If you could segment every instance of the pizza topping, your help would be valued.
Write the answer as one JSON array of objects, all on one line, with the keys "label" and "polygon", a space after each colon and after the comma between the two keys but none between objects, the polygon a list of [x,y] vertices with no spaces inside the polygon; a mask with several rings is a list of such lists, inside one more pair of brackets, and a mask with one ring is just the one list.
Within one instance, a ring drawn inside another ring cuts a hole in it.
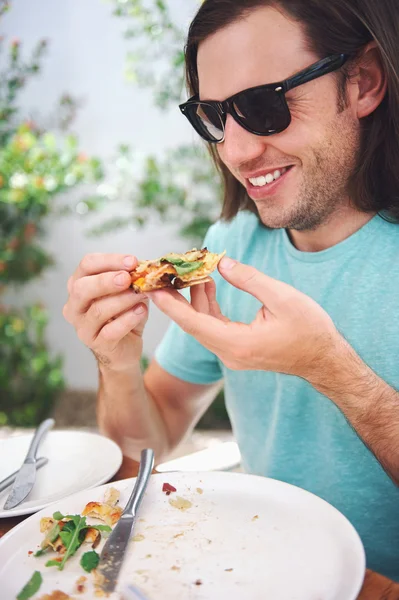
[{"label": "pizza topping", "polygon": [[154,260],[140,261],[137,267],[130,273],[133,288],[137,293],[150,291],[165,288],[172,288],[179,289],[187,287],[210,280],[209,276],[214,270],[222,257],[226,253],[217,254],[209,252],[206,247],[200,250],[194,249],[183,254],[170,253],[158,259]]},{"label": "pizza topping", "polygon": [[119,520],[122,513],[122,509],[118,506],[114,507],[108,505],[108,504],[96,502],[89,502],[84,509],[81,516],[87,516],[96,518],[105,522],[107,525],[112,526]]},{"label": "pizza topping", "polygon": [[166,493],[166,495],[170,495],[171,492],[175,492],[177,491],[175,487],[170,484],[165,482],[163,485],[162,490],[162,491]]}]

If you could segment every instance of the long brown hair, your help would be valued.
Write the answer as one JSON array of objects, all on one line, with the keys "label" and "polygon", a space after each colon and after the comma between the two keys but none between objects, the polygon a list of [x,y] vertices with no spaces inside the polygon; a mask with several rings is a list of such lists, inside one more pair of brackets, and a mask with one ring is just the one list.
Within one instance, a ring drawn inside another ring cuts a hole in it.
[{"label": "long brown hair", "polygon": [[[243,17],[253,9],[264,6],[274,6],[281,9],[304,26],[310,47],[320,58],[333,54],[345,53],[355,60],[367,44],[374,40],[379,50],[388,86],[386,95],[376,110],[361,121],[361,142],[358,162],[349,182],[350,193],[355,206],[365,212],[381,212],[394,221],[399,221],[399,0],[205,0],[201,6],[190,26],[185,51],[186,77],[189,92],[193,95],[198,93],[197,53],[199,44],[212,34]],[[215,146],[209,145],[213,159],[223,178],[225,191],[221,217],[227,220],[233,218],[239,210],[246,209],[256,213],[255,203],[249,198],[245,189],[234,177],[220,160]],[[349,70],[344,68],[340,89],[344,92]]]}]

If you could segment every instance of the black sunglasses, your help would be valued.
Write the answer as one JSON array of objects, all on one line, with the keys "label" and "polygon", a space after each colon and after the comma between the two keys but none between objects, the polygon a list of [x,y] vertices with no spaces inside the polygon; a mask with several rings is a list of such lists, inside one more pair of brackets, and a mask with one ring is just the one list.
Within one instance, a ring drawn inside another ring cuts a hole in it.
[{"label": "black sunglasses", "polygon": [[197,94],[178,107],[203,139],[211,143],[219,143],[224,141],[226,117],[228,113],[246,130],[254,134],[262,136],[268,136],[281,132],[287,128],[291,121],[291,114],[284,94],[294,88],[331,72],[338,70],[349,59],[348,55],[340,54],[327,57],[315,63],[284,81],[253,87],[239,92],[223,101],[200,101]]}]

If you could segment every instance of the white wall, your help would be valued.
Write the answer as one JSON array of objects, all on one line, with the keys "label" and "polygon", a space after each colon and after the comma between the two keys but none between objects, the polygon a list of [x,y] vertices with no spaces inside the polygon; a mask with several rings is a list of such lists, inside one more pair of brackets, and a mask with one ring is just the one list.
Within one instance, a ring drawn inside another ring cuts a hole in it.
[{"label": "white wall", "polygon": [[[164,148],[193,141],[191,130],[177,109],[163,113],[151,105],[151,94],[126,83],[123,78],[124,64],[128,44],[121,34],[127,22],[111,16],[111,4],[98,0],[14,0],[11,11],[2,18],[2,32],[8,41],[18,37],[23,44],[23,51],[27,53],[37,40],[44,37],[51,41],[42,73],[28,85],[21,98],[21,114],[45,117],[53,112],[58,99],[65,91],[85,101],[73,128],[80,138],[80,147],[88,154],[97,155],[106,160],[112,156],[118,144],[129,143],[143,156],[152,153],[161,155]],[[85,237],[88,222],[75,214],[62,219],[53,219],[49,225],[49,234],[45,244],[57,261],[56,266],[45,273],[42,278],[23,287],[23,298],[20,292],[7,294],[6,301],[17,306],[39,300],[48,307],[50,314],[48,340],[53,353],[63,353],[65,360],[64,372],[70,388],[93,389],[97,386],[96,366],[91,354],[78,340],[72,327],[63,320],[62,308],[66,300],[66,281],[84,255],[90,252],[123,252],[135,254],[141,258],[155,257],[167,251],[187,249],[187,242],[177,239],[174,229],[154,223],[144,231],[124,231],[96,238]],[[144,341],[146,355],[151,355],[167,326],[167,319],[152,306]],[[186,24],[197,5],[197,0],[169,0],[173,10]],[[106,216],[118,214],[122,207],[109,205]]]}]

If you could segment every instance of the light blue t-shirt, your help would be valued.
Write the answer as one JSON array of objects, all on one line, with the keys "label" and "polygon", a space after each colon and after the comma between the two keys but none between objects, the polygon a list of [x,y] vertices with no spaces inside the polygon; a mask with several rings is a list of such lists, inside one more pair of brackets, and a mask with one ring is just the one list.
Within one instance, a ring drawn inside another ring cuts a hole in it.
[{"label": "light blue t-shirt", "polygon": [[[368,567],[399,581],[399,491],[371,452],[366,447],[334,403],[301,378],[278,373],[259,371],[236,371],[226,368],[219,359],[173,323],[156,352],[156,359],[163,368],[175,376],[188,382],[205,384],[224,379],[227,408],[247,472],[279,479],[304,488],[323,498],[340,510],[354,525],[361,537],[366,550]],[[399,226],[376,216],[352,236],[335,246],[320,252],[301,252],[292,245],[285,230],[270,230],[262,226],[255,215],[243,210],[231,223],[218,222],[211,227],[204,243],[212,253],[227,250],[227,255],[291,285],[310,296],[326,310],[339,330],[365,362],[394,389],[399,389]],[[259,301],[229,284],[216,272],[217,296],[222,311],[230,320],[251,323],[260,307]]]}]

